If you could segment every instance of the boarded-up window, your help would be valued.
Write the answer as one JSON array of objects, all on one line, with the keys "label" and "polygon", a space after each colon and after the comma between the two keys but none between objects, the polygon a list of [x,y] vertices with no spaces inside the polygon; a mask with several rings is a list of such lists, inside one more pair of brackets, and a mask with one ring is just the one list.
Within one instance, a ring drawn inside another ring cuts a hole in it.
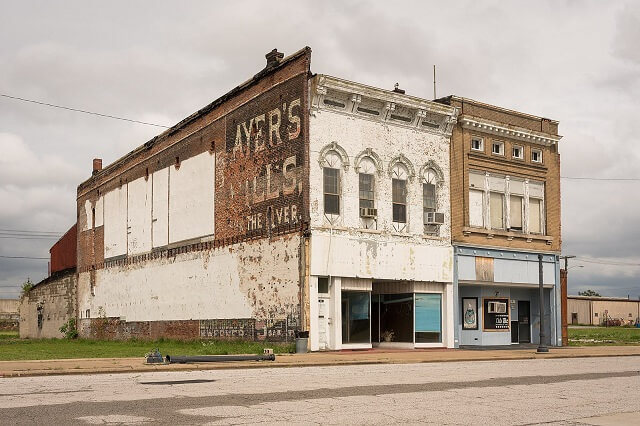
[{"label": "boarded-up window", "polygon": [[476,280],[481,281],[494,281],[494,267],[493,258],[483,257],[475,257],[476,265]]},{"label": "boarded-up window", "polygon": [[504,229],[504,194],[500,193],[490,192],[490,221],[492,229]]},{"label": "boarded-up window", "polygon": [[538,199],[530,198],[529,201],[529,233],[542,233],[542,226],[541,222],[542,214],[542,200]]},{"label": "boarded-up window", "polygon": [[469,220],[470,226],[479,227],[484,227],[483,212],[484,196],[484,192],[479,190],[469,190]]},{"label": "boarded-up window", "polygon": [[522,205],[523,207],[522,197],[514,195],[510,195],[510,229],[519,231],[523,231],[522,230],[523,219],[522,221],[523,212]]}]

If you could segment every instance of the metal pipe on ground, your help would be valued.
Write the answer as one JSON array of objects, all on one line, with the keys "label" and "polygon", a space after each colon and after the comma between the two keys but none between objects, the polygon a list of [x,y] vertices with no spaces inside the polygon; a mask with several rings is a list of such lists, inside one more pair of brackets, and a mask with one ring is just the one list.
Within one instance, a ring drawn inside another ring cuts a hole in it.
[{"label": "metal pipe on ground", "polygon": [[275,361],[275,354],[266,354],[264,355],[214,355],[192,356],[173,356],[167,355],[165,359],[168,364],[178,363],[182,364],[187,363],[222,362],[243,361]]}]

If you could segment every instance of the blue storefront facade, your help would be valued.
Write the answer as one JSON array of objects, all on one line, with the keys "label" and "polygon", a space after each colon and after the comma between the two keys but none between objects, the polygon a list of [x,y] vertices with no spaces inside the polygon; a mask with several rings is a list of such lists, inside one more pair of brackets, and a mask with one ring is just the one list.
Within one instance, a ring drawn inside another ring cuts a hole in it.
[{"label": "blue storefront facade", "polygon": [[562,346],[561,319],[560,267],[558,254],[519,251],[459,245],[454,247],[454,292],[455,332],[454,339],[455,347],[474,346],[491,346],[521,344],[538,344],[540,340],[539,254],[542,254],[545,322],[545,344],[553,346]]}]

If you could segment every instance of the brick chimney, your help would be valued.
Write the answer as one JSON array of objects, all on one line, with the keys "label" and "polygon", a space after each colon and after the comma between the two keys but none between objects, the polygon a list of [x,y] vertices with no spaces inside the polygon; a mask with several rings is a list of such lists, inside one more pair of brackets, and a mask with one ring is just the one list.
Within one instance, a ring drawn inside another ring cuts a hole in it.
[{"label": "brick chimney", "polygon": [[396,83],[394,86],[393,92],[401,94],[405,94],[405,90],[399,88],[399,83]]},{"label": "brick chimney", "polygon": [[277,49],[273,49],[273,50],[265,55],[265,57],[267,60],[267,68],[269,68],[277,66],[281,61],[284,57],[283,53],[277,51]]},{"label": "brick chimney", "polygon": [[101,169],[102,171],[102,159],[98,158],[94,158],[93,161],[93,168],[92,175],[94,175],[100,171]]}]

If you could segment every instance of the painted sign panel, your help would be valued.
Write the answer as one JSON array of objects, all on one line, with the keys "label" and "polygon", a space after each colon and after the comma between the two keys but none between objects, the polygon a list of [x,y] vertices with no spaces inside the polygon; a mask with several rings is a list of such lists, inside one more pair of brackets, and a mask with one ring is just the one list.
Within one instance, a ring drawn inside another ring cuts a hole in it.
[{"label": "painted sign panel", "polygon": [[465,330],[478,330],[477,306],[478,302],[477,298],[462,298],[462,328]]},{"label": "painted sign panel", "polygon": [[260,235],[297,228],[303,218],[303,180],[304,146],[307,117],[303,110],[306,76],[301,74],[276,86],[258,96],[226,116],[226,139],[223,160],[223,175],[219,176],[218,193],[222,194],[220,207],[228,211],[226,223],[219,224],[226,228],[225,236],[250,235]]}]

